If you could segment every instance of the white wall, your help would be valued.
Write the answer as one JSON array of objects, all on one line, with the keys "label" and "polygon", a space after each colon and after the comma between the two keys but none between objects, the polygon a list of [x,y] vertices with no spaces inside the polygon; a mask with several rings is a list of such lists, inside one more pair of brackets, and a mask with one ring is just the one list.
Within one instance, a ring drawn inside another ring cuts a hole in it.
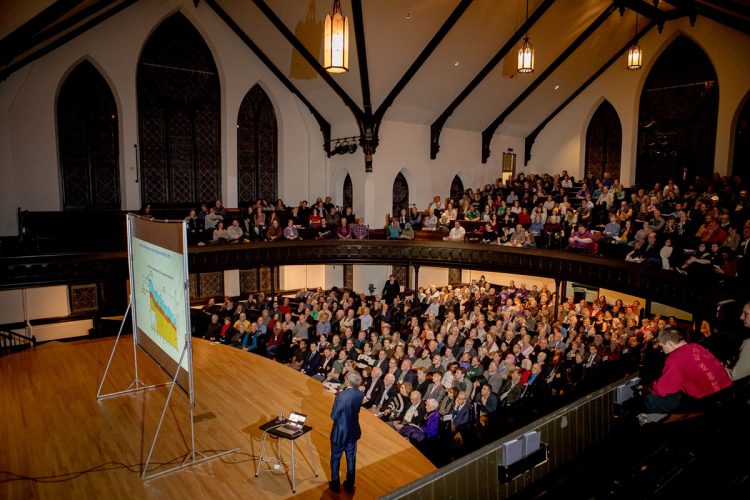
[{"label": "white wall", "polygon": [[[449,273],[447,268],[420,266],[419,271],[419,287],[425,288],[434,285],[439,288],[449,285],[448,284]],[[412,270],[412,281],[414,278]]]},{"label": "white wall", "polygon": [[55,110],[57,92],[66,75],[83,59],[88,59],[98,68],[110,85],[118,106],[120,133],[120,157],[122,209],[140,208],[140,186],[136,182],[134,143],[138,143],[136,86],[135,77],[139,55],[148,36],[164,18],[179,10],[193,23],[213,52],[221,83],[222,196],[227,206],[235,206],[237,201],[236,120],[241,100],[253,84],[260,83],[274,104],[279,128],[279,196],[285,199],[299,200],[324,190],[326,179],[319,174],[325,170],[325,156],[322,150],[322,136],[311,114],[267,69],[208,6],[202,3],[196,9],[191,0],[167,0],[156,2],[138,2],[92,29],[13,74],[0,87],[0,235],[17,235],[15,207],[33,210],[59,210],[61,205]]},{"label": "white wall", "polygon": [[327,281],[326,276],[327,268],[333,266],[317,265],[299,265],[297,266],[281,266],[279,269],[279,289],[284,290],[297,289],[302,288],[315,289],[319,287],[325,288]]},{"label": "white wall", "polygon": [[693,314],[687,311],[685,311],[656,302],[652,302],[650,310],[651,314],[665,316],[663,317],[673,316],[678,319],[688,321],[693,321]]},{"label": "white wall", "polygon": [[372,283],[375,288],[375,293],[382,291],[384,285],[391,273],[391,265],[355,265],[353,268],[353,290],[357,292],[362,292],[369,294],[368,286]]},{"label": "white wall", "polygon": [[240,295],[240,273],[238,269],[234,269],[230,270],[223,270],[224,286],[224,295],[230,297],[235,297]]},{"label": "white wall", "polygon": [[[81,320],[36,326],[32,327],[31,333],[35,336],[38,342],[43,342],[68,338],[82,337],[89,335],[89,331],[93,326],[93,320]],[[25,334],[23,330],[16,330],[20,333]]]},{"label": "white wall", "polygon": [[[70,314],[68,291],[68,285],[56,286],[0,291],[0,324],[19,322],[28,319],[38,319],[64,317]],[[26,317],[24,315],[24,292],[25,296]]]},{"label": "white wall", "polygon": [[333,287],[342,288],[344,283],[343,276],[343,265],[325,265],[325,281],[323,287],[324,289],[329,290],[333,288]]},{"label": "white wall", "polygon": [[653,28],[639,43],[644,53],[644,65],[640,71],[628,71],[625,66],[625,55],[617,61],[549,123],[538,136],[531,152],[531,160],[525,169],[526,173],[560,172],[563,168],[576,177],[582,177],[584,170],[586,129],[592,115],[603,99],[609,100],[617,111],[622,124],[623,134],[621,165],[621,179],[624,185],[631,185],[635,179],[635,169],[639,102],[641,90],[650,69],[663,50],[680,34],[688,36],[704,50],[713,64],[717,74],[719,85],[719,103],[715,160],[714,169],[722,174],[730,173],[733,148],[733,130],[739,108],[750,87],[750,58],[739,55],[750,53],[750,37],[719,25],[702,16],[692,28],[687,18],[667,23],[662,34]]},{"label": "white wall", "polygon": [[506,285],[512,280],[517,287],[524,283],[527,289],[531,289],[535,284],[540,290],[544,285],[553,293],[555,289],[555,283],[554,279],[540,277],[519,275],[514,274],[479,271],[469,270],[468,280],[479,280],[480,276],[485,276],[486,281],[493,284]]},{"label": "white wall", "polygon": [[[423,211],[436,194],[444,198],[449,195],[451,183],[455,175],[460,175],[465,188],[476,188],[495,181],[501,174],[500,160],[493,156],[487,164],[481,164],[481,133],[451,129],[444,129],[441,135],[441,149],[435,161],[429,159],[430,126],[392,121],[384,121],[379,134],[380,144],[374,157],[372,173],[365,173],[364,157],[360,150],[352,155],[333,156],[329,161],[329,178],[328,191],[337,203],[341,203],[341,187],[348,171],[352,179],[354,194],[354,211],[358,216],[362,215],[371,227],[384,227],[385,215],[391,213],[392,203],[391,197],[393,181],[400,171],[409,184],[409,201]],[[495,136],[493,140],[493,149],[500,152],[513,147],[519,159],[523,158],[523,138]]]},{"label": "white wall", "polygon": [[599,291],[599,296],[604,295],[606,299],[608,304],[614,304],[618,299],[622,300],[624,304],[632,304],[635,300],[639,301],[641,305],[645,305],[646,299],[642,297],[639,297],[622,293],[617,291],[608,289],[600,288]]}]

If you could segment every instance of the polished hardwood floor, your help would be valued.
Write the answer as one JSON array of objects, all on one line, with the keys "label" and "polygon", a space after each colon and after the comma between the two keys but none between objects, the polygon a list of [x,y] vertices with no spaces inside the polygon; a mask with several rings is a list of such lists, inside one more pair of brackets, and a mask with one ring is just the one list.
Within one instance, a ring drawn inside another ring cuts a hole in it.
[{"label": "polished hardwood floor", "polygon": [[[167,392],[166,386],[98,401],[96,394],[114,339],[49,342],[35,349],[0,357],[0,498],[271,498],[292,496],[289,476],[268,471],[254,478],[261,434],[258,427],[279,413],[297,409],[307,414],[312,430],[313,458],[301,440],[297,449],[297,496],[305,498],[328,498],[334,496],[328,489],[331,415],[332,395],[323,391],[321,383],[270,360],[221,345],[195,339],[193,352],[196,395],[195,422],[197,450],[222,450],[239,447],[241,452],[143,482],[138,464],[144,462]],[[360,420],[364,432],[358,448],[356,498],[374,498],[436,470],[432,464],[403,438],[368,412],[362,412]],[[184,392],[175,390],[152,461],[162,463],[181,459],[189,448],[188,398]],[[133,379],[132,337],[122,337],[104,392],[125,388]],[[139,379],[148,384],[166,382],[169,377],[139,350]],[[7,473],[38,477],[54,476],[87,470],[112,461],[132,465],[132,470],[117,468],[45,480],[16,479]],[[282,443],[282,457],[289,459],[289,442]],[[309,461],[316,462],[321,477],[314,477]]]}]

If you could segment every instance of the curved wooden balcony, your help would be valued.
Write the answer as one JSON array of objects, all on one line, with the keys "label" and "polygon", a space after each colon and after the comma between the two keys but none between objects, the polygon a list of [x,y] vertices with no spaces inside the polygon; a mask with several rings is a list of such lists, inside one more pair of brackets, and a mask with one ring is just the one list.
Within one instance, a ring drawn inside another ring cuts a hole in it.
[{"label": "curved wooden balcony", "polygon": [[[319,264],[374,264],[449,267],[537,276],[586,283],[640,296],[688,311],[711,311],[722,296],[721,289],[676,273],[654,269],[613,259],[580,255],[562,251],[527,249],[443,242],[362,240],[354,241],[327,240],[244,244],[195,247],[189,248],[189,268],[191,273],[236,269],[251,269],[264,266]],[[58,284],[127,279],[127,261],[125,252],[98,252],[92,253],[52,254],[0,258],[0,289]]]}]

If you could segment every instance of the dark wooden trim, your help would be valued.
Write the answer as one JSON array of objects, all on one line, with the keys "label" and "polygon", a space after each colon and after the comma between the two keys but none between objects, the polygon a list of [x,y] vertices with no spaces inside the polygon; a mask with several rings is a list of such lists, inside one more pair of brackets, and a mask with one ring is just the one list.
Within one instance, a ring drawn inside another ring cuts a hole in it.
[{"label": "dark wooden trim", "polygon": [[285,75],[271,60],[236,23],[217,3],[215,0],[205,0],[205,2],[224,22],[276,77],[291,93],[297,96],[308,109],[317,121],[323,136],[323,148],[326,153],[330,155],[330,148],[331,128],[330,124],[322,115]]},{"label": "dark wooden trim", "polygon": [[392,105],[396,98],[430,56],[471,4],[474,0],[461,0],[461,1],[446,20],[405,73],[380,105],[375,113],[376,122],[379,124],[390,106]]},{"label": "dark wooden trim", "polygon": [[[375,153],[379,142],[376,123],[373,116],[367,59],[367,53],[361,0],[352,0],[351,4],[354,29],[355,41],[357,48],[360,81],[364,111],[362,116],[358,123],[360,130],[360,143],[363,149],[366,149],[365,145],[369,142],[368,147],[371,155]],[[367,172],[372,172],[372,161],[365,160],[365,167]],[[371,138],[369,141],[365,138]]]},{"label": "dark wooden trim", "polygon": [[[320,264],[368,264],[449,267],[458,267],[480,271],[494,271],[580,282],[595,286],[601,286],[650,299],[675,307],[696,312],[713,310],[723,291],[718,288],[706,288],[704,283],[686,276],[613,259],[587,256],[560,251],[487,246],[441,242],[366,240],[352,241],[313,241],[246,244],[198,247],[189,248],[189,273],[217,272],[229,269],[248,269],[261,266]],[[47,285],[126,280],[128,275],[126,252],[97,253],[59,254],[0,258],[0,290]]]},{"label": "dark wooden trim", "polygon": [[355,40],[357,47],[358,61],[364,111],[365,120],[370,119],[371,121],[373,115],[371,99],[366,46],[361,0],[353,0],[351,1]]},{"label": "dark wooden trim", "polygon": [[320,63],[296,37],[291,31],[267,4],[262,0],[252,0],[269,21],[279,32],[300,54],[339,97],[350,110],[359,124],[363,123],[364,113],[354,101],[324,68]]},{"label": "dark wooden trim", "polygon": [[[47,29],[57,20],[80,4],[84,0],[60,0],[53,3],[12,32],[0,40],[0,63],[6,63],[26,51],[29,47],[28,41],[32,39],[41,32]],[[96,5],[97,10],[102,5]]]},{"label": "dark wooden trim", "polygon": [[750,17],[750,7],[746,5],[740,3],[734,0],[703,0],[703,4],[709,4],[715,7],[719,7],[739,15],[747,17]]},{"label": "dark wooden trim", "polygon": [[525,139],[525,154],[524,165],[527,164],[531,156],[531,148],[536,138],[543,128],[568,105],[602,74],[629,49],[636,40],[642,37],[652,29],[657,24],[652,21],[647,25],[635,36],[631,39],[621,48],[601,67],[595,73],[573,92],[570,96],[538,125]]},{"label": "dark wooden trim", "polygon": [[89,283],[113,280],[128,280],[128,265],[126,252],[100,252],[92,253],[48,254],[20,257],[10,257],[0,258],[0,290],[5,290],[29,287],[80,283]]},{"label": "dark wooden trim", "polygon": [[554,2],[556,0],[545,0],[506,42],[500,49],[431,125],[431,135],[430,158],[435,159],[439,150],[439,140],[442,129],[449,118],[455,110],[473,91],[484,79],[500,62],[516,44],[542,16]]},{"label": "dark wooden trim", "polygon": [[[103,0],[87,7],[66,18],[46,29],[38,32],[25,39],[13,44],[7,49],[11,53],[7,56],[3,54],[0,59],[0,64],[6,64],[25,52],[52,39],[64,31],[74,26],[107,7],[118,0]],[[2,50],[7,50],[4,46]]]},{"label": "dark wooden trim", "polygon": [[651,20],[657,24],[657,26],[662,26],[666,21],[677,17],[681,17],[682,13],[672,11],[670,12],[664,11],[658,8],[653,5],[642,0],[614,0],[614,5],[622,10],[626,8],[631,10]]},{"label": "dark wooden trim", "polygon": [[731,15],[709,5],[685,0],[665,0],[692,18],[691,22],[695,23],[695,17],[697,14],[712,20],[727,27],[731,28],[745,34],[750,34],[750,23],[741,19],[740,17]]},{"label": "dark wooden trim", "polygon": [[[99,311],[95,310],[83,313],[73,313],[67,316],[50,317],[44,318],[30,319],[29,323],[32,327],[37,326],[65,323],[76,321],[92,320],[102,315]],[[22,321],[21,322],[9,323],[0,325],[0,330],[4,330],[6,331],[25,328],[26,323]]]},{"label": "dark wooden trim", "polygon": [[72,30],[56,39],[45,46],[0,71],[0,81],[4,81],[11,74],[26,65],[49,53],[98,25],[136,2],[138,0],[126,0],[109,9],[105,12]]},{"label": "dark wooden trim", "polygon": [[610,4],[538,77],[534,79],[520,95],[504,110],[500,114],[482,133],[482,163],[486,163],[490,155],[490,146],[493,134],[509,115],[529,97],[540,85],[584,43],[609,17],[617,8],[614,4]]}]

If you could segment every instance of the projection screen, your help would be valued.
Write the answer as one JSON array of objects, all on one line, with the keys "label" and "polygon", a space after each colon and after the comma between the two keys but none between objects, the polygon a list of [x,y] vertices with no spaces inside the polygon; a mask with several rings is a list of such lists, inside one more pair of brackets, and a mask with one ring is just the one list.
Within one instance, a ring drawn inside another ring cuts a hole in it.
[{"label": "projection screen", "polygon": [[178,364],[182,360],[177,382],[180,387],[192,396],[192,360],[187,259],[186,229],[184,222],[151,220],[128,213],[128,243],[132,309],[134,329],[138,345],[163,369],[174,379]]}]

